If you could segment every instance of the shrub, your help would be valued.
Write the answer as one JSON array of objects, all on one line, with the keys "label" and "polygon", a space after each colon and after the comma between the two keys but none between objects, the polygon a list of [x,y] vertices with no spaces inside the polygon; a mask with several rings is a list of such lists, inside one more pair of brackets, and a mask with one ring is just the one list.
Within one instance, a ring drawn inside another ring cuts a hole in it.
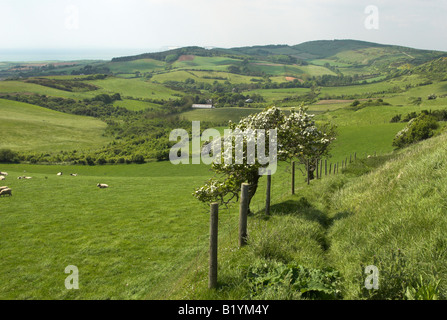
[{"label": "shrub", "polygon": [[436,94],[432,94],[428,95],[427,99],[429,100],[433,100],[437,99],[437,98]]},{"label": "shrub", "polygon": [[292,264],[288,264],[267,260],[258,260],[246,269],[250,290],[250,298],[270,300],[271,299],[278,299],[282,300],[291,299],[334,299],[340,297],[339,284],[339,272],[329,268],[320,269],[308,268],[300,265]]},{"label": "shrub", "polygon": [[96,163],[100,165],[103,165],[107,163],[107,160],[102,156],[96,160]]},{"label": "shrub", "polygon": [[399,148],[404,147],[416,142],[427,139],[433,136],[434,132],[439,126],[435,118],[429,115],[422,114],[415,118],[410,120],[405,128],[397,133],[393,141],[393,146]]},{"label": "shrub", "polygon": [[18,162],[18,154],[15,152],[9,149],[0,149],[0,163],[14,163]]},{"label": "shrub", "polygon": [[139,154],[135,155],[133,155],[132,158],[132,162],[139,164],[141,164],[145,163],[145,159],[143,155]]},{"label": "shrub", "polygon": [[397,123],[401,121],[401,114],[397,115],[395,115],[391,120],[390,122],[393,123]]}]

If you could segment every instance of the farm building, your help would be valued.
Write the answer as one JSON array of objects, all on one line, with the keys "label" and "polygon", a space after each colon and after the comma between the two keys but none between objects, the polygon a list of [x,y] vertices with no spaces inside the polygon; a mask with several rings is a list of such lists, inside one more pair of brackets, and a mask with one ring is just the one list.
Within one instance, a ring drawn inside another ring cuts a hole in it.
[{"label": "farm building", "polygon": [[209,109],[216,108],[211,104],[194,104],[193,103],[192,108],[197,109]]}]

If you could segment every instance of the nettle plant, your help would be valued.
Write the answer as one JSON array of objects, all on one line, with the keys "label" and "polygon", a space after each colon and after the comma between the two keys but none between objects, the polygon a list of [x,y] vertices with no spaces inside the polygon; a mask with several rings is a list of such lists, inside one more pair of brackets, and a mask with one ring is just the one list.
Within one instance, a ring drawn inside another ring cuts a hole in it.
[{"label": "nettle plant", "polygon": [[[238,200],[241,184],[245,182],[249,184],[249,205],[258,187],[258,182],[262,175],[273,174],[276,170],[276,161],[289,161],[294,158],[304,165],[315,163],[316,159],[322,158],[328,154],[330,144],[335,138],[335,130],[333,126],[325,124],[318,129],[312,115],[306,113],[302,106],[297,111],[293,108],[288,116],[277,107],[270,107],[259,113],[245,117],[238,123],[229,122],[229,129],[233,134],[208,143],[212,144],[223,145],[224,152],[220,152],[218,159],[211,164],[215,176],[207,181],[203,186],[195,190],[193,194],[197,199],[205,203],[218,202],[225,205]],[[246,147],[242,153],[243,161],[237,161],[238,152],[234,152],[242,138]],[[253,139],[257,141],[264,139],[265,143],[260,145],[264,150],[259,150],[260,144],[251,143]],[[266,162],[263,157],[267,148],[269,152],[270,161]],[[257,161],[247,161],[252,159],[254,154]],[[311,171],[316,168],[309,166]],[[277,148],[272,148],[273,143]],[[215,149],[211,147],[209,152]],[[275,154],[272,158],[272,150]]]}]

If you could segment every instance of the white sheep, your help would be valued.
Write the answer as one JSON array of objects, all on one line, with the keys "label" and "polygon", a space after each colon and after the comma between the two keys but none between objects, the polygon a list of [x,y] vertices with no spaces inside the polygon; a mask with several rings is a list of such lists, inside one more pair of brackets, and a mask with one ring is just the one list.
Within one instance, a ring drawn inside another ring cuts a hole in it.
[{"label": "white sheep", "polygon": [[12,196],[12,190],[8,188],[9,189],[4,189],[0,191],[0,196],[5,196],[7,195]]},{"label": "white sheep", "polygon": [[77,174],[78,173],[74,174],[73,173],[69,175],[74,176],[75,176],[75,177],[79,175]]},{"label": "white sheep", "polygon": [[8,189],[8,187],[6,186],[2,186],[1,188],[0,186],[0,191],[5,190],[3,189]]},{"label": "white sheep", "polygon": [[0,176],[0,181],[7,179],[4,177],[6,176],[0,175]]},{"label": "white sheep", "polygon": [[8,173],[6,172],[0,172],[0,175],[4,176],[8,176]]},{"label": "white sheep", "polygon": [[57,172],[57,176],[62,176],[63,174],[63,172],[59,172],[58,174]]},{"label": "white sheep", "polygon": [[102,188],[107,188],[110,187],[106,184],[102,184],[98,183],[97,186],[97,187]]}]

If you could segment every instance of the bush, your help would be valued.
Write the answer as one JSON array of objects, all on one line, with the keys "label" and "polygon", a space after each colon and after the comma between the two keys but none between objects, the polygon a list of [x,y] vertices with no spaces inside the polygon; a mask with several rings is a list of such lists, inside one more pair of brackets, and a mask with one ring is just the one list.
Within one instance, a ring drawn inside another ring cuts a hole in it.
[{"label": "bush", "polygon": [[96,163],[100,165],[103,165],[107,163],[107,160],[102,156],[96,160]]},{"label": "bush", "polygon": [[397,115],[392,118],[390,122],[393,123],[397,123],[401,121],[401,114]]},{"label": "bush", "polygon": [[333,299],[340,298],[340,294],[339,285],[340,277],[338,272],[330,268],[316,269],[294,264],[286,264],[269,260],[256,260],[255,263],[246,268],[246,279],[248,280],[250,289],[250,298],[267,300],[278,299],[282,300],[295,299]]},{"label": "bush", "polygon": [[18,153],[15,152],[9,149],[0,149],[0,163],[17,163],[18,161]]},{"label": "bush", "polygon": [[406,127],[402,130],[398,132],[393,141],[393,146],[399,148],[404,147],[416,142],[427,139],[433,136],[435,131],[439,126],[435,118],[429,115],[422,114],[415,118],[409,121]]},{"label": "bush", "polygon": [[132,158],[132,162],[139,164],[141,164],[145,163],[145,159],[143,155],[139,154],[135,155],[133,155]]}]

